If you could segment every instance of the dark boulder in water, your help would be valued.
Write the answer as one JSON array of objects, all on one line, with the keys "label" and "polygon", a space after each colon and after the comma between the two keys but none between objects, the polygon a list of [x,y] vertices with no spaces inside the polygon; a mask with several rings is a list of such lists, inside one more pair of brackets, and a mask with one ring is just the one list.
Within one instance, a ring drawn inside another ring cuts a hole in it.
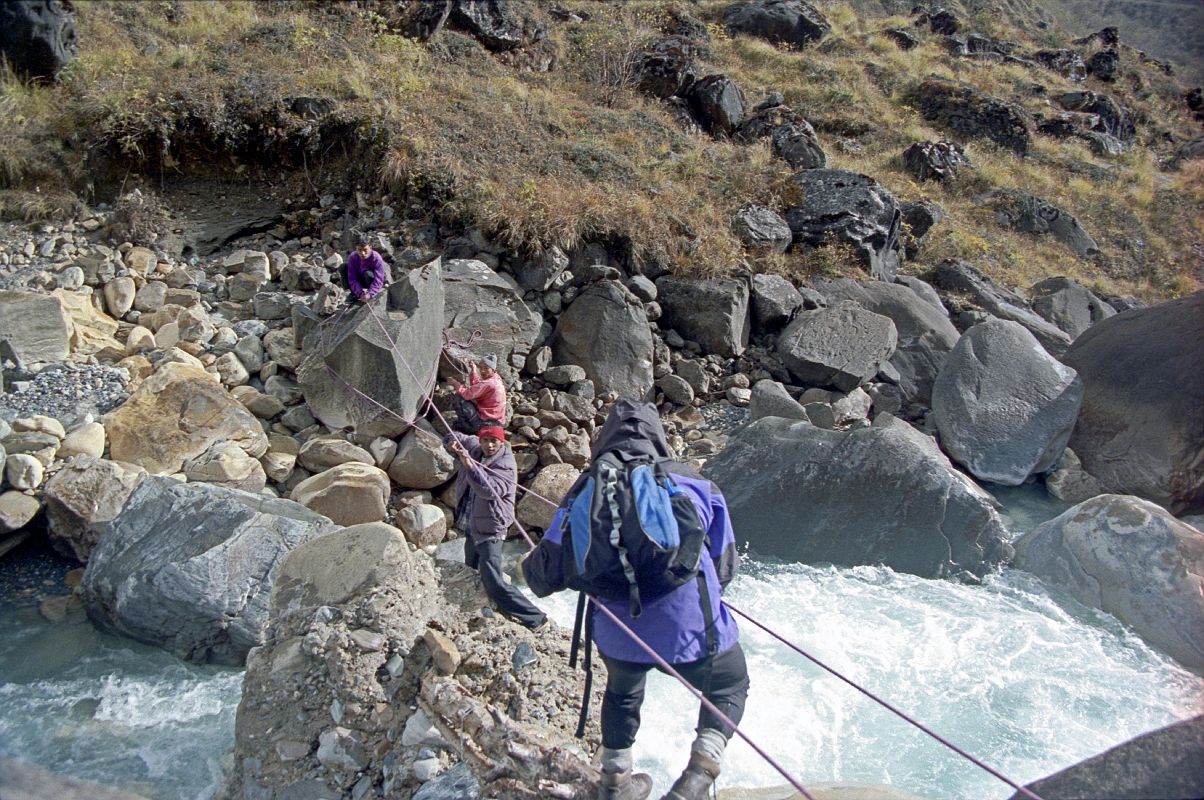
[{"label": "dark boulder in water", "polygon": [[878,564],[925,577],[982,575],[1009,559],[1012,553],[1003,523],[990,496],[952,466],[931,440],[900,420],[884,417],[873,426],[844,433],[821,429],[805,422],[765,416],[732,436],[726,449],[707,464],[706,475],[724,491],[737,535],[759,553],[805,563],[831,563],[843,566]]}]

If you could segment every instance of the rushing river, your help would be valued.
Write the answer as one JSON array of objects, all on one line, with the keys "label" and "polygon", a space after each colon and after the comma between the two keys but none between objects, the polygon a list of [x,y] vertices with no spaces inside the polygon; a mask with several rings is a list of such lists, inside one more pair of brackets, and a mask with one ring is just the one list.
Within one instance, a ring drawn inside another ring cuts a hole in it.
[{"label": "rushing river", "polygon": [[[1029,782],[1146,731],[1203,711],[1204,681],[1145,645],[1113,619],[1052,592],[1026,573],[1008,569],[979,587],[925,580],[883,569],[815,567],[750,559],[727,595],[733,604],[1013,779]],[[52,625],[27,601],[0,601],[0,754],[17,756],[50,768],[167,800],[212,797],[233,741],[233,720],[241,684],[240,671],[187,665],[155,649],[99,633],[77,615]],[[741,626],[754,682],[742,730],[805,785],[822,782],[886,783],[927,798],[1009,798],[1012,790],[747,623]],[[669,678],[653,675],[636,746],[637,767],[655,775],[657,798],[685,764],[698,703]],[[786,782],[746,744],[733,741],[719,786],[772,786]],[[1059,511],[1038,488],[1005,493],[1014,529],[1024,530]],[[561,625],[570,626],[575,598],[565,593],[541,602]]]}]

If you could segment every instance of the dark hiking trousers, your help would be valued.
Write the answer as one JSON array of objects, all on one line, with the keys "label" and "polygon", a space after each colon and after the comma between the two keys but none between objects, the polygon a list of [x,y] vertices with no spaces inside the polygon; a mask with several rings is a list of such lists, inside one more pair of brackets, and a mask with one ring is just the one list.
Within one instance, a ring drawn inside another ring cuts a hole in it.
[{"label": "dark hiking trousers", "polygon": [[466,536],[464,551],[466,565],[478,570],[487,595],[496,603],[500,612],[510,618],[529,628],[536,628],[545,621],[546,615],[527,599],[518,588],[506,582],[503,575],[501,551],[503,542],[497,539],[473,543],[471,536]]},{"label": "dark hiking trousers", "polygon": [[[602,745],[614,749],[624,749],[633,746],[640,724],[640,711],[644,698],[647,672],[655,665],[612,659],[602,654],[608,675],[601,711]],[[749,687],[747,667],[741,647],[738,643],[724,652],[692,662],[672,665],[685,679],[734,723],[738,724],[743,716]],[[709,728],[718,730],[729,739],[734,731],[710,710],[700,704],[697,729]]]},{"label": "dark hiking trousers", "polygon": [[473,402],[462,397],[457,394],[453,401],[457,419],[453,426],[458,431],[474,436],[482,426],[493,425],[504,428],[504,423],[496,420],[483,419],[480,415],[476,406]]}]

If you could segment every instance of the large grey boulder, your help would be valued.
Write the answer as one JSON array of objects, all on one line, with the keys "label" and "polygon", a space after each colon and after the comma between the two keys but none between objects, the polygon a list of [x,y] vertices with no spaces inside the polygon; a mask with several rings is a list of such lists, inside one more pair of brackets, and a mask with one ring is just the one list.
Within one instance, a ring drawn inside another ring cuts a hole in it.
[{"label": "large grey boulder", "polygon": [[554,363],[558,365],[578,364],[582,367],[599,392],[613,391],[628,398],[642,400],[652,387],[654,350],[653,339],[642,304],[625,286],[615,280],[603,280],[588,286],[560,316],[551,339]]},{"label": "large grey boulder", "polygon": [[1076,339],[1093,324],[1116,314],[1114,309],[1084,286],[1066,277],[1052,277],[1039,282],[1031,287],[1033,309],[1041,316],[1067,333],[1072,339]]},{"label": "large grey boulder", "polygon": [[[1198,716],[1140,735],[1089,759],[1026,785],[1032,793],[1044,798],[1113,798],[1117,800],[1149,800],[1153,798],[1181,798],[1204,797],[1204,715]],[[1017,791],[1009,800],[1026,800],[1029,796]]]},{"label": "large grey boulder", "polygon": [[953,467],[928,438],[903,422],[842,432],[821,429],[804,422],[766,416],[732,435],[726,448],[706,465],[705,474],[723,488],[736,533],[756,552],[805,563],[828,562],[839,565],[884,564],[894,569],[926,577],[953,576],[964,571],[981,576],[1012,556],[1005,529],[991,497]]},{"label": "large grey boulder", "polygon": [[705,352],[727,356],[740,355],[747,346],[750,331],[749,286],[746,280],[728,278],[714,279],[698,279],[667,276],[657,280],[658,299],[663,309],[660,327],[674,329],[686,339],[698,342]]},{"label": "large grey boulder", "polygon": [[421,409],[432,386],[443,342],[444,310],[444,284],[438,259],[412,271],[365,304],[343,315],[330,318],[305,338],[303,359],[296,375],[309,409],[320,422],[333,429],[353,428],[364,436],[394,436],[402,432]]},{"label": "large grey boulder", "polygon": [[515,353],[525,357],[539,334],[543,319],[540,314],[522,299],[521,291],[481,261],[470,259],[451,259],[443,263],[443,276],[446,298],[443,310],[443,324],[452,340],[467,341],[476,331],[480,331],[480,340],[473,347],[475,353],[496,353],[501,372],[508,372],[510,356]]},{"label": "large grey boulder", "polygon": [[903,248],[899,238],[902,216],[898,203],[892,194],[870,177],[840,169],[810,169],[796,172],[791,179],[801,193],[802,199],[798,204],[787,209],[784,216],[792,231],[795,244],[814,248],[831,244],[842,243],[852,247],[873,277],[884,280],[892,280],[903,258]]},{"label": "large grey boulder", "polygon": [[553,246],[527,259],[516,261],[511,268],[514,275],[520,286],[525,289],[531,289],[542,292],[550,288],[569,266],[571,260],[558,246]]},{"label": "large grey boulder", "polygon": [[138,485],[108,531],[93,548],[82,583],[82,599],[90,617],[103,627],[147,643],[159,645],[187,660],[241,665],[251,647],[261,644],[271,589],[280,561],[294,547],[336,529],[329,519],[290,501],[204,484],[182,484],[169,478],[149,476]]},{"label": "large grey boulder", "polygon": [[1048,355],[1031,334],[1017,323],[1004,320],[991,320],[969,329],[949,354],[933,386],[932,406],[943,449],[979,479],[1010,485],[1020,485],[1031,475],[1044,472],[1055,464],[1065,448],[1082,402],[1083,386],[1075,371]]},{"label": "large grey boulder", "polygon": [[1204,351],[1204,290],[1184,298],[1125,312],[1099,322],[1081,335],[1062,359],[1078,372],[1084,384],[1084,401],[1070,444],[1088,472],[1113,491],[1137,495],[1161,504],[1176,514],[1199,513],[1204,507]]},{"label": "large grey boulder", "polygon": [[891,357],[897,344],[897,333],[894,323],[888,317],[869,311],[850,301],[844,301],[830,307],[801,312],[783,331],[778,340],[777,353],[790,372],[801,382],[813,386],[829,386],[848,392],[875,376],[883,363]]},{"label": "large grey boulder", "polygon": [[999,286],[968,263],[950,259],[939,264],[935,276],[935,285],[948,292],[954,292],[967,297],[993,316],[1017,322],[1030,331],[1050,354],[1059,356],[1066,352],[1071,340],[1065,332],[1033,312],[1023,298],[1014,292]]},{"label": "large grey boulder", "polygon": [[985,138],[1004,148],[1011,150],[1020,156],[1026,155],[1032,148],[1029,116],[1020,106],[988,95],[969,85],[932,76],[916,84],[908,93],[907,98],[919,111],[924,118],[963,137]]},{"label": "large grey boulder", "polygon": [[1087,500],[1021,537],[1016,543],[1016,567],[1033,573],[1068,593],[1081,603],[1106,611],[1134,629],[1142,638],[1193,670],[1204,669],[1204,533],[1178,520],[1156,504],[1131,496],[1108,494]]},{"label": "large grey boulder", "polygon": [[15,291],[0,291],[0,358],[11,358],[20,366],[39,363],[51,363],[65,360],[70,352],[71,323],[58,298],[48,295]]},{"label": "large grey boulder", "polygon": [[816,288],[832,301],[849,300],[872,312],[888,317],[894,322],[897,335],[897,346],[889,361],[899,374],[897,383],[907,399],[927,405],[931,397],[932,386],[949,352],[957,343],[959,335],[943,307],[924,298],[908,285],[875,281],[860,283],[847,278],[819,283]]},{"label": "large grey boulder", "polygon": [[729,6],[724,13],[724,25],[730,35],[747,34],[779,44],[800,47],[820,40],[830,32],[830,25],[820,11],[803,0],[752,0]]}]

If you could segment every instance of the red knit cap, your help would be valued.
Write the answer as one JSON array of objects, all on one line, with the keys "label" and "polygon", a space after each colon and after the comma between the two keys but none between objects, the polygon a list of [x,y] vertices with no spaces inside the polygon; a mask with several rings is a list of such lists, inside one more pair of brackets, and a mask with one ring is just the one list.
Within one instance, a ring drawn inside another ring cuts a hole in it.
[{"label": "red knit cap", "polygon": [[478,429],[477,434],[478,438],[490,437],[505,443],[505,431],[499,426],[490,425],[484,426]]}]

